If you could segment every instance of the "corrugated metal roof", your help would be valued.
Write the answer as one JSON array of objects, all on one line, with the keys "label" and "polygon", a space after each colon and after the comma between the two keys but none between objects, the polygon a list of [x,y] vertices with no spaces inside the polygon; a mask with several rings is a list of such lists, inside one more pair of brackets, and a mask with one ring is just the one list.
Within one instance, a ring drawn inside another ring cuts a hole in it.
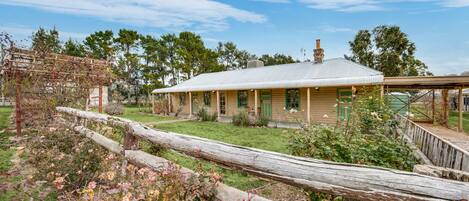
[{"label": "corrugated metal roof", "polygon": [[380,72],[367,67],[341,58],[325,60],[321,64],[316,64],[309,62],[286,64],[236,70],[202,74],[170,88],[155,89],[153,93],[181,92],[192,91],[229,90],[250,89],[294,88],[307,87],[336,86],[364,85],[367,84],[379,84],[383,83],[383,74]]}]

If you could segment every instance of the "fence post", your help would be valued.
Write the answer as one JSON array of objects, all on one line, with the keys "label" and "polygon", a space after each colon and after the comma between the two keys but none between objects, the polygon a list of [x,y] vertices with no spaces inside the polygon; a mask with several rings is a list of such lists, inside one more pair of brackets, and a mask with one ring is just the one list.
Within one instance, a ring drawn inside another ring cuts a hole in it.
[{"label": "fence post", "polygon": [[122,154],[124,157],[122,165],[121,170],[122,175],[126,175],[127,166],[128,162],[125,158],[125,151],[128,150],[137,150],[138,148],[138,139],[134,134],[133,136],[133,131],[131,127],[127,125],[125,127],[125,133],[123,145],[123,152]]}]

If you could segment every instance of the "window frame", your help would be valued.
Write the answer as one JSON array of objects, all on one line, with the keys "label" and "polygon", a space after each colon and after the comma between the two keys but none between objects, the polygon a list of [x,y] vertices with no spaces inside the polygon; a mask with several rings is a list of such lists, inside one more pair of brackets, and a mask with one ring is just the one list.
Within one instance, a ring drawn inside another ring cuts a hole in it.
[{"label": "window frame", "polygon": [[[301,106],[300,99],[301,99],[300,90],[299,88],[290,88],[285,90],[285,109],[288,110],[294,109],[298,111],[299,111]],[[292,99],[288,97],[290,96],[289,90],[290,91],[293,90],[297,91],[297,107],[291,107],[291,104],[289,104],[289,98],[290,100]]]},{"label": "window frame", "polygon": [[[248,91],[246,90],[238,90],[237,93],[237,104],[238,108],[246,108],[248,107],[249,95]],[[245,104],[241,104],[242,101],[240,101],[240,95],[243,93],[245,93],[246,97],[245,95]]]}]

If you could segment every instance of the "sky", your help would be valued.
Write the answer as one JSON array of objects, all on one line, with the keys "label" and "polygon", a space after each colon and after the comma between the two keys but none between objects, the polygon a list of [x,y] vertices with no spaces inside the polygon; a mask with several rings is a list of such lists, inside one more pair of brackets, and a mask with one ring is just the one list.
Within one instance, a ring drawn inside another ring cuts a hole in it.
[{"label": "sky", "polygon": [[291,0],[129,0],[0,0],[0,30],[11,34],[21,43],[29,43],[32,33],[40,27],[47,28],[56,27],[60,32],[62,40],[70,38],[80,41],[95,31],[111,29],[115,32],[122,28],[133,29],[142,34],[148,34],[157,37],[166,33],[177,33],[181,31],[192,31],[201,35],[208,47],[215,48],[218,42],[232,41],[240,48],[258,55],[279,53],[288,54],[299,60],[311,58],[316,39],[321,39],[321,45],[324,49],[326,58],[343,57],[344,54],[350,55],[348,40],[352,40],[358,30],[371,29],[379,25],[398,25],[417,46],[416,56],[429,66],[429,70],[436,75],[457,74],[469,70],[469,0]]}]

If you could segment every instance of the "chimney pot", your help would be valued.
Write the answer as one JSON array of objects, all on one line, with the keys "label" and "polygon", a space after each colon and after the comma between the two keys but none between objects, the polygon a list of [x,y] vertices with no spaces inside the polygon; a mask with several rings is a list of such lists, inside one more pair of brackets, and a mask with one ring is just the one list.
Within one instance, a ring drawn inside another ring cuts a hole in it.
[{"label": "chimney pot", "polygon": [[260,67],[264,66],[264,63],[260,60],[249,60],[247,63],[247,68],[253,68]]},{"label": "chimney pot", "polygon": [[324,54],[324,50],[321,48],[320,43],[320,39],[317,39],[316,42],[316,49],[314,49],[313,58],[314,63],[321,63],[323,62]]}]

